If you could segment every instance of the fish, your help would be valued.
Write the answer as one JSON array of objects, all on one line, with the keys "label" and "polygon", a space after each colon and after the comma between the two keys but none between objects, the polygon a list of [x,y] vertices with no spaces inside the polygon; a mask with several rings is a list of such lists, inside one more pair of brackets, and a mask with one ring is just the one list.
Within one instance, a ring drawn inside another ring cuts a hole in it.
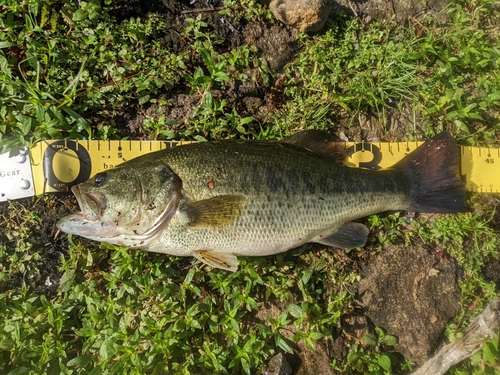
[{"label": "fish", "polygon": [[405,211],[435,213],[457,213],[465,210],[465,186],[459,174],[459,150],[450,132],[443,132],[429,140],[388,169],[374,170],[339,165],[340,152],[331,145],[322,131],[304,131],[281,141],[227,140],[201,142],[169,148],[132,159],[112,169],[101,172],[71,189],[81,210],[62,218],[56,225],[61,231],[102,242],[176,256],[191,256],[212,267],[235,272],[238,267],[238,257],[267,256],[275,255],[308,243],[316,243],[339,248],[358,248],[365,245],[369,232],[365,225],[354,220],[385,211]]}]

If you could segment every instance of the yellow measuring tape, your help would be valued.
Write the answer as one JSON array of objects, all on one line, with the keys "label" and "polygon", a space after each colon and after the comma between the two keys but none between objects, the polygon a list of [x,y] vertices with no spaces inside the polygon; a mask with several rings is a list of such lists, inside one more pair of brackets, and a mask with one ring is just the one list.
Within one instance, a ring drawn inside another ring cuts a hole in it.
[{"label": "yellow measuring tape", "polygon": [[[87,179],[97,173],[114,167],[124,162],[145,154],[171,147],[177,147],[188,142],[154,141],[88,141],[57,140],[40,142],[34,145],[29,154],[31,158],[32,189],[25,188],[31,182],[18,171],[14,159],[2,160],[0,168],[0,177],[11,185],[20,184],[26,191],[23,195],[2,192],[0,187],[0,201],[53,192],[60,192],[69,191],[70,187]],[[462,177],[468,191],[477,192],[500,193],[500,149],[461,146],[461,171]],[[387,142],[359,143],[349,142],[342,144],[350,156],[345,163],[349,166],[376,169],[381,169],[390,167],[424,142]]]}]

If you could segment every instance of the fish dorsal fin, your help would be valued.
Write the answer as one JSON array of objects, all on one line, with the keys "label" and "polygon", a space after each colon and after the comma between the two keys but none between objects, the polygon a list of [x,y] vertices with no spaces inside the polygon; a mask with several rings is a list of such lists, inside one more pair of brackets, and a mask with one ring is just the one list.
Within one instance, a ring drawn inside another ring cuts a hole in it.
[{"label": "fish dorsal fin", "polygon": [[244,197],[237,195],[222,195],[207,199],[189,203],[186,209],[189,219],[189,225],[195,227],[205,227],[222,228],[233,223],[237,219],[241,216],[242,211],[245,201]]},{"label": "fish dorsal fin", "polygon": [[317,130],[305,130],[285,138],[280,141],[282,143],[294,145],[311,151],[315,153],[329,158],[338,164],[342,165],[348,156],[344,147],[335,142],[342,142],[342,140],[323,131]]},{"label": "fish dorsal fin", "polygon": [[355,223],[351,222],[346,224],[332,234],[328,235],[325,237],[318,236],[314,238],[311,242],[315,242],[330,246],[341,248],[352,248],[361,247],[365,245],[369,231],[365,225],[359,223]]},{"label": "fish dorsal fin", "polygon": [[218,252],[207,250],[198,250],[194,251],[192,255],[199,260],[213,268],[217,268],[233,272],[237,270],[238,266],[238,262],[237,257],[231,254],[227,253]]}]

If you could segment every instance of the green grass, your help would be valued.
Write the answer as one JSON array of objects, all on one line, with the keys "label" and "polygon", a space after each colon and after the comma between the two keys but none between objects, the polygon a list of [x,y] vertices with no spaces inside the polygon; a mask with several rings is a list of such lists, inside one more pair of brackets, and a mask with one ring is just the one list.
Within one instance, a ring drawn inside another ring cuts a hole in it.
[{"label": "green grass", "polygon": [[423,132],[430,135],[448,128],[465,143],[498,142],[500,96],[498,67],[500,55],[499,44],[494,25],[498,20],[497,12],[490,13],[494,6],[488,3],[467,2],[450,5],[446,12],[450,14],[451,20],[447,27],[439,26],[434,19],[415,20],[413,27],[403,28],[391,22],[372,23],[366,27],[360,20],[347,17],[340,17],[330,20],[328,31],[318,36],[301,35],[301,41],[306,48],[290,66],[286,73],[286,93],[291,99],[276,119],[276,127],[286,128],[290,122],[305,127],[325,127],[336,125],[335,119],[346,118],[351,126],[361,125],[358,121],[360,114],[375,113],[383,127],[387,122],[387,110],[394,108],[405,113],[409,133]]},{"label": "green grass", "polygon": [[[314,257],[313,262],[309,253],[300,254],[295,252],[273,262],[268,259],[242,261],[240,271],[229,274],[223,271],[207,272],[206,267],[187,259],[183,260],[115,247],[110,248],[90,246],[73,239],[68,258],[62,262],[61,268],[64,272],[57,296],[50,299],[32,292],[27,286],[4,292],[0,301],[0,315],[2,319],[0,342],[3,358],[0,370],[5,371],[24,368],[35,373],[50,373],[51,369],[58,369],[62,373],[102,373],[106,372],[136,374],[163,372],[181,374],[212,372],[224,374],[263,368],[269,355],[279,348],[291,352],[290,341],[283,336],[282,328],[292,324],[297,328],[293,340],[303,339],[312,346],[314,340],[330,335],[347,307],[346,302],[351,298],[346,286],[357,278],[353,273],[337,269],[330,254]],[[1,249],[0,258],[6,268],[0,274],[2,280],[9,279],[19,261],[33,273],[40,255],[26,240],[18,248],[15,241],[7,242],[18,252],[33,255],[20,259],[10,256],[8,248]],[[266,320],[256,316],[264,300],[285,308],[279,316]],[[40,220],[15,224],[17,218],[1,218],[8,223],[7,235],[16,237],[19,225],[28,230]],[[26,213],[15,203],[11,210],[22,218]],[[330,287],[323,285],[328,280]]]},{"label": "green grass", "polygon": [[[176,54],[159,42],[171,25],[154,13],[118,22],[111,15],[115,1],[60,2],[53,0],[8,0],[0,12],[0,153],[18,145],[53,138],[119,139],[129,136],[113,119],[131,107],[154,105],[160,109],[147,115],[141,126],[146,137],[160,139],[278,138],[305,128],[325,129],[346,123],[344,130],[359,128],[361,117],[371,113],[381,122],[381,137],[391,130],[384,128],[388,117],[400,112],[407,119],[406,138],[434,134],[449,128],[461,144],[500,146],[500,45],[498,37],[499,7],[491,0],[453,1],[446,10],[451,20],[446,26],[433,19],[415,20],[406,28],[387,21],[366,24],[345,15],[332,16],[325,30],[315,35],[299,35],[301,50],[279,79],[253,46],[244,45],[229,51],[222,48],[223,41],[212,32],[201,16],[190,18],[178,33],[185,46]],[[311,349],[320,338],[336,339],[342,315],[353,311],[351,285],[359,278],[351,258],[329,251],[313,251],[310,245],[274,257],[242,259],[238,273],[211,270],[191,260],[101,245],[69,237],[68,254],[60,261],[61,282],[56,293],[48,296],[39,291],[48,234],[40,236],[47,213],[62,202],[56,197],[43,197],[31,204],[11,203],[0,217],[0,372],[11,374],[132,374],[261,373],[270,357],[279,351],[289,352],[300,339]],[[486,202],[474,194],[469,213],[415,220],[408,226],[400,213],[368,217],[373,234],[364,250],[375,255],[384,244],[421,240],[442,245],[461,267],[462,309],[445,331],[446,338],[453,339],[499,290],[497,286],[483,277],[482,268],[489,259],[499,259],[497,203]],[[379,327],[369,336],[349,342],[347,359],[330,363],[338,372],[354,374],[398,373],[412,367],[411,362],[398,360],[391,352],[393,337]],[[273,98],[265,104],[272,108],[265,118],[257,121],[247,114],[240,114],[228,93],[235,80],[257,87]],[[499,338],[491,341],[470,360],[452,370],[452,374],[499,374]],[[164,94],[184,87],[197,101],[188,117],[170,120],[159,112],[171,105]],[[253,1],[229,2],[220,15],[269,20],[269,12]]]},{"label": "green grass", "polygon": [[[187,25],[178,37],[187,44],[182,54],[175,54],[158,42],[169,27],[158,15],[151,14],[145,19],[129,19],[117,24],[112,21],[109,14],[111,1],[99,1],[81,2],[81,6],[60,3],[54,0],[44,1],[29,0],[20,2],[9,2],[0,12],[0,28],[8,30],[0,36],[0,153],[20,144],[29,144],[37,140],[66,137],[74,139],[91,138],[105,139],[120,136],[112,123],[98,120],[112,117],[115,113],[123,111],[132,103],[156,103],[159,92],[172,89],[183,79],[192,87],[191,94],[202,93],[199,108],[175,137],[216,137],[245,132],[243,127],[250,120],[239,118],[236,111],[227,111],[227,99],[217,100],[211,96],[210,88],[225,89],[225,83],[231,79],[250,80],[268,80],[269,71],[265,62],[258,58],[254,47],[245,46],[226,53],[217,53],[215,47],[223,41],[206,30],[206,24],[200,19],[186,19]],[[240,72],[249,67],[255,69],[255,77],[248,77]],[[97,119],[92,125],[84,117],[85,113]]]}]

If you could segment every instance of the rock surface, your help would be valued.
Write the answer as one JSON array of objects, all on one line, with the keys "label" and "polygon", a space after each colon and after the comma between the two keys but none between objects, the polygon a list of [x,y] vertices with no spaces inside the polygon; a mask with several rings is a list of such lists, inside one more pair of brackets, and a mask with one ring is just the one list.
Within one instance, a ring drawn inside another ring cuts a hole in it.
[{"label": "rock surface", "polygon": [[327,375],[335,375],[335,373],[330,366],[329,350],[326,344],[324,344],[322,340],[314,342],[314,350],[311,350],[303,341],[297,342],[300,349],[298,354],[301,360],[300,366],[294,375],[312,375],[316,374]]},{"label": "rock surface", "polygon": [[365,22],[369,22],[373,20],[379,21],[393,19],[400,23],[404,23],[411,22],[412,18],[417,18],[423,15],[435,16],[442,22],[446,22],[449,18],[448,14],[441,11],[450,3],[446,0],[413,1],[403,0],[395,0],[391,1],[383,0],[372,0],[368,1],[362,0],[336,0],[336,4],[333,11],[338,13],[341,9],[361,18]]},{"label": "rock surface", "polygon": [[289,375],[293,374],[293,370],[283,354],[279,353],[272,358],[271,359],[265,372],[266,375]]},{"label": "rock surface", "polygon": [[394,245],[388,246],[362,271],[362,280],[357,284],[360,302],[364,307],[365,313],[375,325],[386,329],[389,334],[397,336],[399,340],[394,349],[418,364],[422,364],[438,346],[440,336],[448,321],[459,312],[460,304],[460,292],[457,282],[457,267],[454,261],[440,249],[432,248],[427,245],[417,244],[412,246]]},{"label": "rock surface", "polygon": [[330,0],[271,0],[269,7],[273,14],[281,21],[285,24],[293,27],[303,32],[310,31],[318,31],[324,26],[327,20],[333,4]]}]

